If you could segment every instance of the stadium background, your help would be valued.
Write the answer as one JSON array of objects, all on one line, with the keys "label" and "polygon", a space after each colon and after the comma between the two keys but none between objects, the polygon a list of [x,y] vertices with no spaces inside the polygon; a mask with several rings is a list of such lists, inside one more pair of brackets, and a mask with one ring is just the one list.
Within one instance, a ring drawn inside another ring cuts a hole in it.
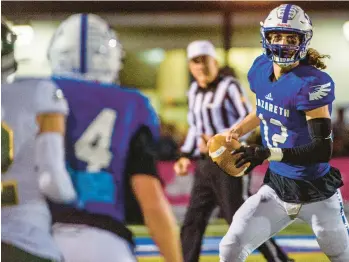
[{"label": "stadium background", "polygon": [[[174,151],[183,140],[187,128],[186,121],[186,93],[190,79],[187,66],[185,48],[189,42],[198,39],[210,39],[218,49],[220,66],[233,68],[244,87],[248,90],[246,74],[254,58],[261,53],[259,29],[259,22],[263,20],[271,9],[282,3],[278,1],[238,2],[234,1],[178,2],[148,2],[144,1],[106,2],[81,2],[77,1],[65,2],[32,2],[26,1],[13,2],[1,1],[1,15],[11,22],[18,37],[16,56],[19,61],[18,76],[46,76],[50,74],[45,52],[51,36],[61,20],[73,13],[89,12],[99,14],[108,21],[116,30],[125,51],[124,67],[121,73],[120,81],[124,85],[137,87],[149,96],[162,121],[162,141],[163,145],[160,149],[159,171],[165,182],[164,189],[180,222],[183,217],[190,194],[193,177],[176,178],[172,170]],[[348,93],[349,53],[349,2],[325,1],[312,1],[302,2],[296,1],[310,16],[314,25],[314,35],[311,46],[323,53],[331,55],[327,70],[336,82],[336,98],[333,119],[335,134],[335,157],[332,163],[340,169],[344,176],[344,181],[349,183],[349,97]],[[329,261],[321,254],[310,229],[304,224],[298,222],[278,234],[277,241],[298,261],[311,262]],[[217,210],[206,233],[206,237],[203,243],[202,261],[218,261],[218,241],[226,231],[227,226],[222,220],[215,218],[220,214]],[[156,247],[150,239],[146,229],[141,225],[129,225],[137,237],[137,253],[142,261],[161,261]],[[252,190],[257,190],[261,182],[263,171],[266,167],[262,166],[253,173]],[[349,185],[342,188],[347,210],[349,201]],[[255,252],[247,261],[264,261],[259,254]],[[252,101],[254,96],[249,92]]]}]

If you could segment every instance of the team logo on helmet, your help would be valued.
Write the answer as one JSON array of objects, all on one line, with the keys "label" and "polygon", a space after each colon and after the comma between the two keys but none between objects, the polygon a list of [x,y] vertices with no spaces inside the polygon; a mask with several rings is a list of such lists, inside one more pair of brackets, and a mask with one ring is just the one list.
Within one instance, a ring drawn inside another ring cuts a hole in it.
[{"label": "team logo on helmet", "polygon": [[279,19],[283,19],[285,14],[286,13],[288,12],[287,16],[287,20],[293,20],[299,11],[300,10],[296,7],[298,6],[292,5],[290,8],[289,5],[281,5],[277,10],[277,16]]}]

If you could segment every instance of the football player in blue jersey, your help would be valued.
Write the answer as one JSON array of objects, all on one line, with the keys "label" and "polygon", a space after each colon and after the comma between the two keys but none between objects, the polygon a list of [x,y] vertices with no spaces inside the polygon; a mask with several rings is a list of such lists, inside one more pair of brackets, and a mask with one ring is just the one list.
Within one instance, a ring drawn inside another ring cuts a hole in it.
[{"label": "football player in blue jersey", "polygon": [[175,219],[169,204],[164,195],[156,169],[153,147],[159,135],[159,125],[157,116],[148,99],[135,89],[123,88],[114,84],[122,64],[122,48],[115,33],[104,20],[94,14],[76,14],[63,21],[54,34],[49,47],[48,56],[53,72],[52,78],[63,91],[70,108],[70,113],[68,117],[66,134],[67,162],[73,182],[79,199],[72,205],[52,205],[54,222],[53,235],[67,262],[93,262],[97,261],[110,262],[125,262],[136,261],[132,234],[125,225],[125,191],[131,186],[143,212],[145,223],[166,261],[180,262],[182,259],[179,236]]},{"label": "football player in blue jersey", "polygon": [[323,60],[326,56],[320,54],[309,46],[313,33],[311,19],[298,5],[284,4],[271,11],[264,23],[261,23],[261,31],[264,54],[256,58],[248,74],[251,89],[256,95],[256,110],[231,129],[226,140],[237,139],[260,125],[263,142],[263,146],[242,146],[232,154],[239,154],[236,164],[237,167],[250,163],[247,173],[267,159],[270,163],[264,179],[264,184],[259,191],[245,202],[235,215],[227,233],[220,243],[220,262],[245,261],[248,255],[262,243],[299,218],[309,224],[314,232],[320,247],[331,261],[340,262],[349,261],[349,243],[347,219],[344,214],[342,198],[339,189],[343,184],[339,170],[329,165],[332,149],[331,118],[332,104],[334,98],[334,83],[331,77],[321,70],[326,67]]}]

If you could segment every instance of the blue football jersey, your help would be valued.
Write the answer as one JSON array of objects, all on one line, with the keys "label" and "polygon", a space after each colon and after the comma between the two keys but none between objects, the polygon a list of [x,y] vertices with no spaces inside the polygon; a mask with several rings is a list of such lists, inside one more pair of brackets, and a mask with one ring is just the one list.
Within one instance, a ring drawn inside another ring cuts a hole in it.
[{"label": "blue football jersey", "polygon": [[[260,126],[263,143],[265,147],[292,148],[310,143],[311,139],[308,130],[306,118],[304,111],[310,110],[327,105],[328,105],[331,114],[334,97],[334,83],[330,76],[312,66],[300,65],[278,79],[278,81],[273,82],[269,79],[273,72],[273,63],[269,61],[265,55],[260,55],[254,62],[248,74],[248,78],[251,90],[256,94],[256,101],[257,115],[261,121]],[[312,180],[322,176],[328,172],[330,167],[329,163],[320,163],[303,166],[281,162],[271,161],[269,167],[274,172],[280,175],[294,179]]]},{"label": "blue football jersey", "polygon": [[70,108],[70,113],[67,119],[66,140],[66,159],[71,176],[78,195],[78,200],[75,204],[76,208],[84,210],[90,213],[108,215],[121,222],[124,221],[125,195],[125,168],[131,139],[138,129],[143,126],[147,126],[155,138],[159,138],[159,123],[158,118],[148,99],[135,89],[128,89],[113,85],[104,84],[88,81],[81,81],[63,78],[52,78],[62,90]]}]

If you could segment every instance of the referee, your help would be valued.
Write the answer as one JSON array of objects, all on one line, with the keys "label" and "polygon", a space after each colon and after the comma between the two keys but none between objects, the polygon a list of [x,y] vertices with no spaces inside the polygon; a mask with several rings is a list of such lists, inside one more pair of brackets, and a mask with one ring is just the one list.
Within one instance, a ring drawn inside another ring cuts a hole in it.
[{"label": "referee", "polygon": [[[229,176],[219,169],[208,156],[207,140],[215,134],[228,130],[235,123],[247,116],[251,109],[250,105],[247,100],[239,83],[234,77],[220,74],[214,46],[209,41],[201,40],[190,43],[187,49],[187,53],[190,71],[195,80],[191,85],[188,93],[189,105],[188,119],[189,123],[189,130],[181,150],[181,154],[174,166],[176,174],[182,176],[187,175],[190,159],[198,159],[195,174],[195,179],[187,212],[181,230],[181,237],[183,253],[185,262],[199,262],[202,238],[213,209],[218,205],[226,222],[230,224],[234,214],[248,196],[248,175],[241,178]],[[260,246],[260,250],[268,262],[290,261],[287,256],[274,241],[270,240]]]}]

